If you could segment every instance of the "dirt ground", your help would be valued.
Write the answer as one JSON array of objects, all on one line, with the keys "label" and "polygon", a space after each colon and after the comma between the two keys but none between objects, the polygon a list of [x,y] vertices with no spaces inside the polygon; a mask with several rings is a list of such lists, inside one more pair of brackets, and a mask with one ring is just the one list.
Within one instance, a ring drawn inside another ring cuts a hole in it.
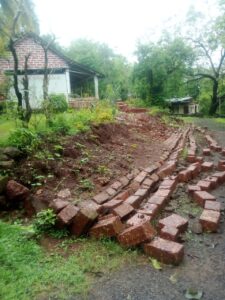
[{"label": "dirt ground", "polygon": [[[225,234],[224,211],[222,215],[219,233],[209,234],[198,234],[194,233],[192,227],[196,218],[199,216],[201,210],[195,207],[187,197],[184,186],[180,185],[177,190],[167,210],[168,212],[172,210],[180,214],[189,218],[189,230],[183,238],[185,242],[185,258],[181,265],[177,266],[163,266],[162,270],[155,270],[148,259],[135,266],[129,266],[113,274],[105,275],[99,280],[95,284],[89,294],[85,299],[95,300],[118,300],[122,299],[137,300],[143,299],[150,300],[178,300],[185,299],[185,290],[192,289],[203,293],[201,299],[210,300],[221,300],[225,299]],[[201,126],[207,126],[211,131],[212,135],[221,145],[225,146],[225,129],[222,125],[218,127],[213,121],[201,119]],[[224,208],[225,202],[225,185],[212,192],[222,204]],[[203,147],[205,143],[200,135],[195,136],[199,150]],[[215,162],[219,159],[216,153],[212,158]],[[81,299],[79,296],[72,299]],[[191,298],[195,300],[201,298]]]},{"label": "dirt ground", "polygon": [[144,114],[126,114],[120,113],[117,122],[91,126],[91,131],[74,136],[61,137],[57,140],[48,137],[32,156],[21,161],[12,173],[14,179],[31,188],[35,203],[37,209],[45,208],[39,205],[39,200],[48,204],[55,196],[59,190],[66,188],[70,189],[74,199],[81,200],[88,199],[112,183],[115,179],[124,175],[137,168],[144,168],[157,161],[162,153],[162,144],[171,134],[174,129],[167,126],[159,118]]}]

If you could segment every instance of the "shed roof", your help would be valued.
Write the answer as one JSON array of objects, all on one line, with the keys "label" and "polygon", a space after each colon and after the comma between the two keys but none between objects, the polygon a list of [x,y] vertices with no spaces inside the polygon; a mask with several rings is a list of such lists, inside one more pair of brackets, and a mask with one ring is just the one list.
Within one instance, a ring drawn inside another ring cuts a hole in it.
[{"label": "shed roof", "polygon": [[188,96],[187,97],[179,98],[175,98],[164,100],[167,102],[171,104],[180,104],[184,103],[183,104],[191,102],[193,99],[192,97]]}]

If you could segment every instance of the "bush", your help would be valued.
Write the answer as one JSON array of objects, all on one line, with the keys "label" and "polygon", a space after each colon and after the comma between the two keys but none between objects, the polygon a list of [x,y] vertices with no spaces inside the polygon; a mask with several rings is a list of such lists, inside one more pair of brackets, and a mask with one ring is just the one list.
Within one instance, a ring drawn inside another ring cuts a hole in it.
[{"label": "bush", "polygon": [[51,231],[52,231],[56,222],[56,214],[54,213],[52,209],[47,209],[39,212],[37,215],[33,225],[34,227],[35,232],[38,234],[43,233],[47,233]]},{"label": "bush", "polygon": [[37,134],[30,130],[26,128],[19,128],[15,130],[11,132],[11,133],[8,140],[10,145],[16,147],[22,151],[24,152],[28,152],[36,148],[39,143],[38,137]]},{"label": "bush", "polygon": [[49,97],[49,108],[52,112],[57,113],[63,112],[67,111],[68,107],[68,104],[66,98],[64,94],[50,94]]},{"label": "bush", "polygon": [[55,119],[53,119],[49,125],[53,132],[61,134],[68,134],[71,128],[69,124],[69,123],[64,115],[59,115],[61,116],[56,116]]},{"label": "bush", "polygon": [[164,108],[156,106],[152,106],[151,108],[150,106],[150,115],[154,116],[158,116],[160,117],[164,115],[168,115],[170,113],[169,108]]}]

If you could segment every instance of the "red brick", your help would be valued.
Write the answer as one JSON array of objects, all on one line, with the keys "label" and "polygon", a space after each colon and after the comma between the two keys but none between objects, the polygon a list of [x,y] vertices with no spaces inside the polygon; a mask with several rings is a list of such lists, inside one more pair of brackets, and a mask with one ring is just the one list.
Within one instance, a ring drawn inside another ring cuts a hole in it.
[{"label": "red brick", "polygon": [[147,222],[148,223],[150,222],[151,218],[151,217],[145,214],[139,213],[139,212],[137,213],[133,216],[127,220],[126,224],[133,226],[139,225]]},{"label": "red brick", "polygon": [[69,202],[58,198],[56,199],[55,199],[50,203],[49,207],[52,208],[55,213],[58,213],[59,212],[65,207],[69,204]]},{"label": "red brick", "polygon": [[144,189],[145,187],[149,189],[154,185],[154,181],[152,179],[148,178],[147,178],[143,181],[142,185]]},{"label": "red brick", "polygon": [[220,152],[222,151],[222,147],[218,145],[215,145],[214,149],[215,147],[215,151]]},{"label": "red brick", "polygon": [[131,196],[124,201],[124,203],[126,203],[132,206],[132,207],[137,208],[139,207],[142,201],[142,197],[133,195],[134,196]]},{"label": "red brick", "polygon": [[164,179],[160,185],[160,187],[158,188],[163,189],[168,189],[172,191],[173,192],[176,188],[177,183],[176,180],[166,179]]},{"label": "red brick", "polygon": [[112,210],[113,214],[114,214],[120,217],[121,219],[129,216],[134,210],[134,208],[130,205],[126,203],[122,203],[122,204]]},{"label": "red brick", "polygon": [[207,200],[215,201],[217,199],[214,196],[209,193],[205,191],[196,191],[193,193],[193,197],[197,204],[201,206],[202,207],[204,207],[205,203],[206,199]]},{"label": "red brick", "polygon": [[164,197],[167,199],[169,199],[172,193],[173,192],[169,189],[158,189],[156,193],[154,194],[155,196]]},{"label": "red brick", "polygon": [[176,168],[176,164],[175,161],[169,161],[165,164],[167,165],[164,165],[159,169],[157,173],[160,178],[165,178],[165,177],[170,175],[174,172]]},{"label": "red brick", "polygon": [[104,212],[109,212],[113,209],[122,204],[123,200],[115,199],[113,199],[107,202],[102,205],[104,210]]},{"label": "red brick", "polygon": [[197,163],[195,163],[189,166],[187,170],[191,171],[191,177],[194,178],[198,176],[201,171],[201,165],[198,161]]},{"label": "red brick", "polygon": [[192,194],[196,191],[200,191],[201,190],[200,186],[196,185],[188,185],[188,188],[187,189],[189,194],[192,195],[194,195]]},{"label": "red brick", "polygon": [[214,177],[218,178],[218,181],[220,184],[225,182],[225,172],[219,172],[215,173],[211,176]]},{"label": "red brick", "polygon": [[79,210],[79,208],[71,204],[70,204],[63,208],[57,216],[58,220],[59,220],[60,224],[65,225],[66,225],[70,224],[73,220],[74,218],[77,214]]},{"label": "red brick", "polygon": [[142,213],[150,216],[155,217],[159,211],[159,206],[155,204],[147,203],[139,210],[137,211],[140,213]]},{"label": "red brick", "polygon": [[126,176],[122,176],[124,177],[119,178],[119,180],[124,188],[126,186],[130,183],[128,182],[130,182]]},{"label": "red brick", "polygon": [[91,228],[89,232],[91,236],[97,238],[108,237],[112,237],[116,236],[124,229],[124,225],[121,222],[119,217],[117,216],[113,216],[113,217],[101,220]]},{"label": "red brick", "polygon": [[122,183],[118,181],[117,181],[113,183],[110,187],[115,190],[117,191],[122,187]]},{"label": "red brick", "polygon": [[156,174],[152,174],[150,177],[150,179],[152,179],[154,183],[157,183],[159,180],[159,176]]},{"label": "red brick", "polygon": [[130,190],[126,190],[124,191],[123,191],[116,196],[116,199],[123,200],[123,201],[127,199],[130,195]]},{"label": "red brick", "polygon": [[144,170],[146,172],[151,175],[153,173],[158,169],[158,166],[154,165],[153,165],[149,167]]},{"label": "red brick", "polygon": [[146,254],[157,259],[159,261],[166,264],[172,264],[176,265],[180,263],[182,260],[184,256],[184,249],[183,245],[180,244],[172,241],[170,241],[157,237],[150,243],[144,245],[144,250]]},{"label": "red brick", "polygon": [[211,210],[208,210],[204,209],[200,217],[199,222],[201,223],[203,230],[203,231],[212,232],[217,232],[219,226],[220,216],[220,212]]},{"label": "red brick", "polygon": [[205,177],[204,181],[208,181],[211,182],[211,189],[215,189],[217,187],[218,183],[218,178],[216,177],[212,177],[210,176],[206,178]]},{"label": "red brick", "polygon": [[177,228],[179,231],[179,233],[182,233],[186,231],[188,226],[188,220],[184,218],[179,215],[175,214],[173,214],[169,216],[160,220],[159,221],[158,225],[160,229],[164,227],[164,226],[173,227]]},{"label": "red brick", "polygon": [[186,159],[188,162],[193,163],[196,161],[196,156],[194,155],[188,155]]},{"label": "red brick", "polygon": [[202,171],[207,171],[205,172],[210,171],[212,170],[214,165],[213,162],[206,162],[202,163]]},{"label": "red brick", "polygon": [[119,233],[118,239],[119,243],[123,245],[124,246],[135,246],[144,242],[152,240],[156,233],[155,229],[148,223],[144,223],[139,225],[133,226],[127,229],[120,234]]},{"label": "red brick", "polygon": [[179,231],[176,227],[168,226],[163,226],[165,227],[161,228],[160,233],[160,237],[165,239],[167,240],[176,241],[178,237],[179,233]]},{"label": "red brick", "polygon": [[161,209],[166,205],[167,199],[164,195],[164,197],[156,195],[151,196],[148,200],[147,203],[152,204],[158,205],[160,208]]},{"label": "red brick", "polygon": [[13,180],[9,180],[6,186],[6,195],[9,200],[23,201],[24,200],[29,196],[30,192],[28,188],[17,182]]},{"label": "red brick", "polygon": [[200,180],[197,184],[201,189],[203,191],[210,191],[212,188],[212,183],[209,181],[204,180]]},{"label": "red brick", "polygon": [[204,208],[208,210],[221,211],[221,203],[217,201],[213,201],[207,200],[206,202],[205,200],[205,204]]},{"label": "red brick", "polygon": [[93,200],[98,204],[102,204],[107,201],[109,200],[110,196],[109,197],[108,193],[104,192],[102,192],[97,195],[93,197]]},{"label": "red brick", "polygon": [[204,149],[203,150],[203,155],[207,156],[211,155],[211,151],[210,148],[206,148]]},{"label": "red brick", "polygon": [[140,184],[138,182],[134,181],[129,185],[129,189],[133,192],[131,193],[135,193],[140,187]]},{"label": "red brick", "polygon": [[104,220],[109,219],[113,217],[115,217],[115,215],[111,213],[108,214],[99,216],[98,219],[99,222]]},{"label": "red brick", "polygon": [[114,188],[109,187],[106,191],[107,192],[109,196],[113,196],[117,193],[116,190],[112,189]]},{"label": "red brick", "polygon": [[221,153],[224,157],[225,155],[225,148],[223,148]]},{"label": "red brick", "polygon": [[142,198],[143,199],[147,196],[148,192],[148,189],[139,189],[135,192],[135,196],[138,196]]},{"label": "red brick", "polygon": [[87,232],[87,231],[97,218],[98,216],[98,214],[95,209],[94,209],[89,206],[88,206],[79,210],[79,211],[73,219],[73,220],[70,226],[70,230],[73,235],[78,236]]},{"label": "red brick", "polygon": [[92,200],[82,200],[84,201],[80,201],[77,205],[80,209],[84,208],[88,208],[87,207],[91,209],[96,211],[98,213],[102,213],[103,209],[102,205],[100,205],[96,203]]},{"label": "red brick", "polygon": [[198,156],[197,158],[196,156],[196,162],[203,163],[203,157]]},{"label": "red brick", "polygon": [[145,179],[147,177],[148,173],[144,171],[143,171],[138,174],[138,175],[134,180],[139,183],[141,184]]},{"label": "red brick", "polygon": [[187,169],[185,170],[184,170],[180,172],[179,171],[178,178],[179,182],[189,182],[187,181],[191,180],[192,176],[192,171]]}]

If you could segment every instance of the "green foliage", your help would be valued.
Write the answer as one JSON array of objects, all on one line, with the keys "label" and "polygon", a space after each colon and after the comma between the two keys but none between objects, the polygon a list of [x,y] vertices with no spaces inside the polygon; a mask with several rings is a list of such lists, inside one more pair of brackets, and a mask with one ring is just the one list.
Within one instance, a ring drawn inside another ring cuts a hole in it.
[{"label": "green foliage", "polygon": [[184,79],[187,71],[193,63],[193,52],[190,46],[187,46],[186,42],[181,37],[173,37],[166,33],[165,32],[161,39],[156,43],[139,44],[136,53],[138,61],[134,66],[133,75],[134,93],[142,99],[146,100],[149,104],[156,105],[163,105],[163,99],[178,96],[185,95],[186,91],[186,86],[184,86]]},{"label": "green foliage", "polygon": [[88,179],[83,179],[81,180],[80,181],[80,186],[82,190],[88,191],[92,191],[94,188],[94,184]]},{"label": "green foliage", "polygon": [[156,106],[151,106],[150,109],[150,113],[149,111],[150,115],[156,116],[159,116],[168,115],[170,112],[168,108],[164,108]]},{"label": "green foliage", "polygon": [[134,107],[146,108],[150,106],[150,104],[146,101],[142,100],[144,99],[136,98],[132,98],[128,100],[127,99],[126,103],[131,106]]},{"label": "green foliage", "polygon": [[50,94],[49,97],[49,107],[48,109],[52,111],[54,113],[58,113],[67,111],[68,107],[68,104],[66,98],[64,94]]},{"label": "green foliage", "polygon": [[[130,88],[130,81],[131,67],[128,63],[125,57],[114,53],[112,49],[107,46],[106,44],[100,43],[85,39],[78,39],[73,41],[69,47],[66,51],[67,55],[78,62],[83,64],[100,72],[105,76],[101,79],[99,83],[100,91],[100,98],[114,100],[119,98],[126,99],[128,92]],[[72,92],[81,96],[88,95],[93,95],[93,83],[87,80],[86,85],[83,81],[82,86],[83,87],[79,86]]]},{"label": "green foliage", "polygon": [[66,115],[62,114],[64,115],[55,116],[54,118],[49,125],[52,131],[58,134],[68,134],[71,128],[71,125],[67,119]]},{"label": "green foliage", "polygon": [[35,232],[38,234],[43,233],[47,233],[51,231],[53,229],[56,222],[56,215],[52,209],[45,209],[47,210],[43,210],[38,213],[33,224]]},{"label": "green foliage", "polygon": [[22,151],[27,152],[31,151],[37,147],[39,143],[39,141],[38,137],[36,133],[27,128],[18,128],[11,132],[11,133],[8,139],[10,145],[16,147]]}]

